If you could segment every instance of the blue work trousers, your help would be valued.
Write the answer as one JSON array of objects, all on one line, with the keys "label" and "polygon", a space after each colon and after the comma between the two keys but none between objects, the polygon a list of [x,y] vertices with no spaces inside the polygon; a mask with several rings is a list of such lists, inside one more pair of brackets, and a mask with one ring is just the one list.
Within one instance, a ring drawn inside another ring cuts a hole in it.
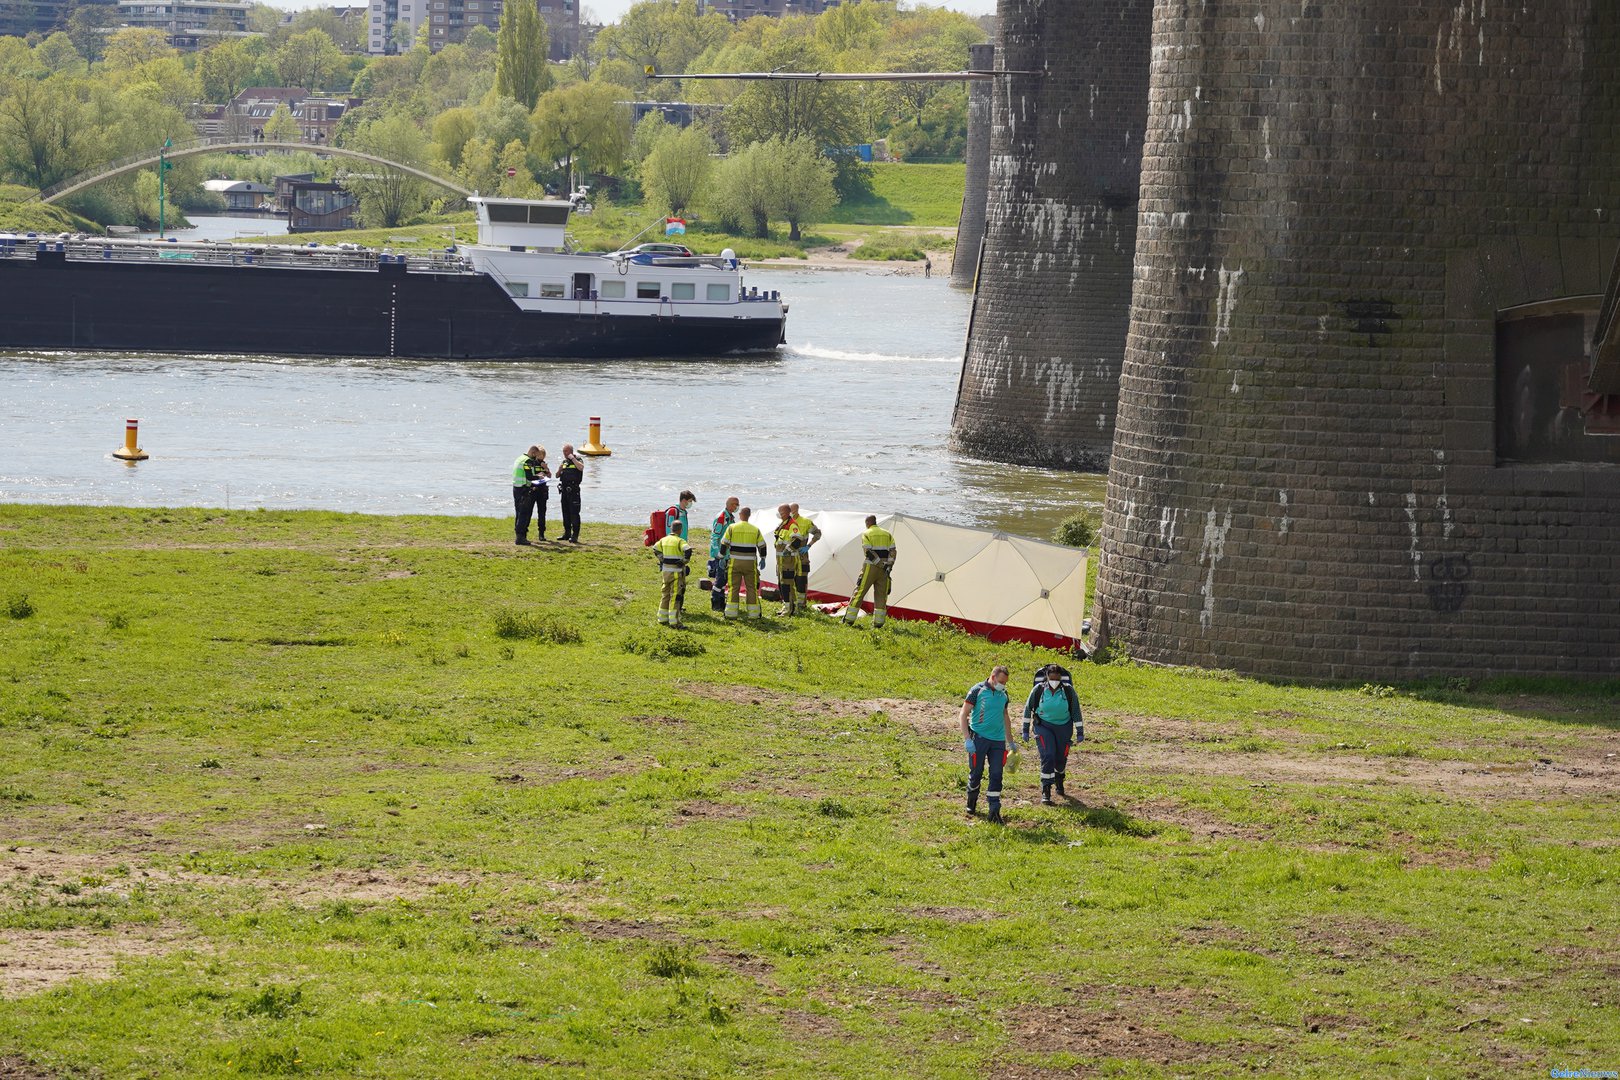
[{"label": "blue work trousers", "polygon": [[1075,733],[1075,726],[1072,721],[1057,725],[1038,720],[1032,724],[1040,761],[1040,777],[1043,791],[1055,783],[1060,784],[1064,781],[1066,765]]},{"label": "blue work trousers", "polygon": [[975,733],[972,737],[975,749],[970,755],[970,771],[968,793],[968,804],[970,809],[975,808],[981,787],[981,783],[987,764],[989,773],[988,788],[985,792],[989,812],[998,811],[1000,806],[1003,769],[1007,755],[1007,743],[1003,740],[991,739]]}]

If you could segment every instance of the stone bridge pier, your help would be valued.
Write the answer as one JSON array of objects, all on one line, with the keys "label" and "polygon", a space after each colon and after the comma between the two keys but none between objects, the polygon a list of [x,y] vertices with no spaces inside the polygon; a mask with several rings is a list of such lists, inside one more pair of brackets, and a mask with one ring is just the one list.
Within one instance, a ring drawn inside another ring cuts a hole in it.
[{"label": "stone bridge pier", "polygon": [[1152,3],[1148,0],[1002,0],[999,10],[1001,64],[1005,70],[1041,72],[994,79],[987,219],[974,311],[952,424],[951,445],[969,454],[1010,462],[1098,471],[1108,468],[1130,303],[1143,133],[1147,115]]}]

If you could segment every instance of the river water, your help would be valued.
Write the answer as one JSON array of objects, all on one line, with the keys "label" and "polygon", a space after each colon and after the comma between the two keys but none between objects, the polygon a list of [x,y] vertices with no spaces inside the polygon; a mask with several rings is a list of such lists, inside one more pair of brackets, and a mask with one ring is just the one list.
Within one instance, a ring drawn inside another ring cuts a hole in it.
[{"label": "river water", "polygon": [[[873,271],[751,270],[749,283],[781,292],[791,305],[787,344],[774,358],[524,364],[81,353],[0,353],[0,416],[7,450],[0,460],[0,501],[99,505],[315,508],[362,512],[509,515],[511,462],[531,441],[546,446],[554,463],[563,442],[584,443],[589,416],[600,415],[611,456],[589,460],[582,498],[585,520],[638,523],[689,487],[700,497],[694,518],[705,521],[731,493],[759,508],[795,500],[807,508],[894,511],[1044,537],[1066,513],[1101,502],[1102,478],[974,461],[945,449],[971,298],[938,279],[894,276],[881,266]],[[109,457],[122,444],[125,417],[140,418],[140,443],[151,459],[131,466]],[[155,316],[184,318],[184,296]]]}]

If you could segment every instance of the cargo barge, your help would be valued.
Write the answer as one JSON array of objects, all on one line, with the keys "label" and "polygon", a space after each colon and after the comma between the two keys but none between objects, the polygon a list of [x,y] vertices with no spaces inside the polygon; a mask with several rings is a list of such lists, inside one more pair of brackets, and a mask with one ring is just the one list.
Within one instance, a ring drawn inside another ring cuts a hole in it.
[{"label": "cargo barge", "polygon": [[744,288],[742,263],[729,251],[717,256],[566,251],[567,202],[474,197],[479,241],[426,254],[397,254],[354,247],[303,247],[0,235],[0,348],[407,358],[450,360],[612,359],[771,354],[784,340],[787,307],[776,292]]}]

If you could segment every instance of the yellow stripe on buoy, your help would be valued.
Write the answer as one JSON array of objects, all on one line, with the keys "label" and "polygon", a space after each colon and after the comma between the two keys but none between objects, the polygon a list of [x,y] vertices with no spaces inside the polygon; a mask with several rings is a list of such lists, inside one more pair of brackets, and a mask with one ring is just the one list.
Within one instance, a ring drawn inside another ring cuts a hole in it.
[{"label": "yellow stripe on buoy", "polygon": [[612,451],[601,444],[601,418],[593,416],[589,418],[589,434],[586,443],[579,448],[579,453],[588,456],[611,456]]},{"label": "yellow stripe on buoy", "polygon": [[138,419],[126,419],[126,427],[125,442],[123,447],[113,452],[114,457],[121,460],[130,461],[145,460],[150,456],[137,446],[137,439]]}]

